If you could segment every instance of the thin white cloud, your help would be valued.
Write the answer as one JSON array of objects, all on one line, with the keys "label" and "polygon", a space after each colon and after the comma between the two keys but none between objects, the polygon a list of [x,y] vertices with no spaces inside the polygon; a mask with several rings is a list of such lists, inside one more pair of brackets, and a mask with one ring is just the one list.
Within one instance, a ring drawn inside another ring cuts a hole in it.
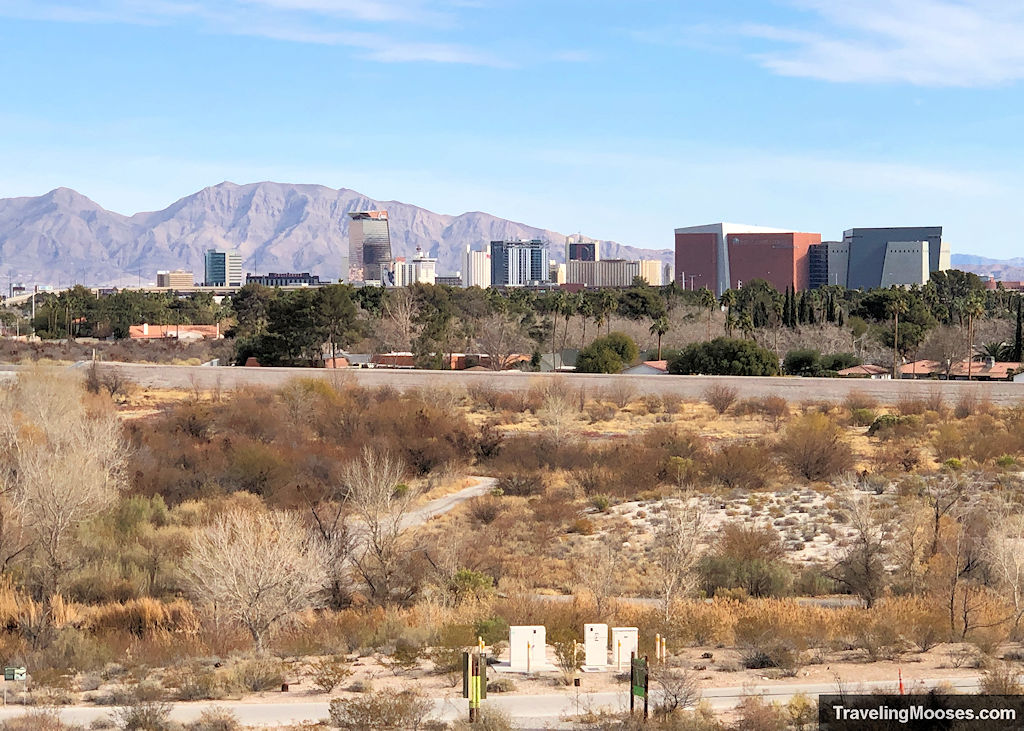
[{"label": "thin white cloud", "polygon": [[343,46],[358,49],[362,57],[384,63],[424,62],[501,67],[509,65],[492,54],[443,39],[427,38],[458,27],[456,8],[468,7],[459,0],[208,0],[202,3],[185,0],[40,0],[28,3],[17,0],[0,0],[0,16],[34,20],[82,23],[118,23],[148,25],[167,25],[189,21],[210,32],[262,37],[293,42]]},{"label": "thin white cloud", "polygon": [[759,62],[776,74],[837,82],[904,83],[926,86],[992,86],[1024,79],[1024,3],[1014,0],[797,0],[793,4],[811,15],[813,28],[778,25],[749,25],[739,28],[740,35],[765,41],[771,48],[754,56]]}]

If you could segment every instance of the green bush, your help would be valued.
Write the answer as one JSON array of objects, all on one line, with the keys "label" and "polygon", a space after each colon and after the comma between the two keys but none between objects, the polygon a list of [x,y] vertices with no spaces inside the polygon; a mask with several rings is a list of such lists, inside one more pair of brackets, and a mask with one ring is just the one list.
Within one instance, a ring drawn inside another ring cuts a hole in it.
[{"label": "green bush", "polygon": [[774,354],[752,341],[720,337],[708,342],[691,344],[683,350],[668,363],[669,372],[673,374],[735,375],[740,376],[768,376],[777,375],[779,371],[778,360]]},{"label": "green bush", "polygon": [[618,373],[637,359],[638,351],[635,343],[627,336],[619,332],[615,332],[595,340],[579,352],[576,363],[576,371],[587,373]]}]

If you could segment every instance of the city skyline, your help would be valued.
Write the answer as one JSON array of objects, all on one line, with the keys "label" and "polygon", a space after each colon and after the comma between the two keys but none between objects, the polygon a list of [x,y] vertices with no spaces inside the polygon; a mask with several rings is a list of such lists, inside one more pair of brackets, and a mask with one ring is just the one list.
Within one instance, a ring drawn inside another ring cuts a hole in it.
[{"label": "city skyline", "polygon": [[[1024,9],[999,2],[914,0],[894,8],[876,1],[733,3],[727,8],[650,3],[589,3],[490,2],[227,0],[198,4],[167,0],[42,0],[32,4],[0,2],[0,38],[5,44],[6,102],[0,123],[0,197],[37,195],[59,186],[74,187],[112,211],[149,211],[216,181],[288,180],[358,189],[381,199],[405,200],[445,213],[476,210],[645,248],[671,249],[673,228],[703,221],[736,220],[838,236],[845,225],[890,226],[919,221],[942,221],[953,250],[1004,259],[1016,255],[1016,201],[1023,191],[1015,173],[1024,156],[1015,142],[1024,105],[1014,92],[1024,71],[1024,58],[1013,39],[1024,27]],[[339,86],[379,93],[374,114],[351,113],[355,95],[329,92]]]}]

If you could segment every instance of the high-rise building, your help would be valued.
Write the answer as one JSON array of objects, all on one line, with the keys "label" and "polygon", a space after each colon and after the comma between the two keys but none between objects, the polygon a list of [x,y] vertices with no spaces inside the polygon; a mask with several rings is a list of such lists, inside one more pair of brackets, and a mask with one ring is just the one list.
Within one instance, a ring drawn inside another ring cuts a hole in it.
[{"label": "high-rise building", "polygon": [[764,279],[781,291],[788,287],[803,289],[809,288],[809,270],[808,253],[811,246],[820,242],[820,234],[796,232],[762,227],[723,223],[675,229],[675,280],[688,289],[708,288],[717,295],[721,295],[726,289],[735,288],[752,279]]},{"label": "high-rise building", "polygon": [[180,270],[158,271],[156,277],[156,286],[160,288],[190,288],[194,287],[194,275],[191,271]]},{"label": "high-rise building", "polygon": [[405,287],[415,283],[436,284],[436,265],[437,259],[427,257],[418,246],[414,256],[410,261],[402,257],[394,259],[390,266],[381,264],[381,280],[386,286]]},{"label": "high-rise building", "polygon": [[224,251],[211,249],[206,252],[204,262],[204,286],[242,286],[243,282],[242,260],[240,252],[234,251]]},{"label": "high-rise building", "polygon": [[489,245],[482,251],[474,251],[468,244],[462,258],[462,286],[466,288],[476,286],[487,289],[491,284],[491,254]]},{"label": "high-rise building", "polygon": [[607,259],[598,261],[569,260],[566,264],[566,283],[591,287],[630,287],[636,278],[642,278],[652,286],[662,286],[662,262],[651,260],[637,260]]},{"label": "high-rise building", "polygon": [[600,252],[597,242],[587,241],[583,241],[581,236],[569,236],[566,241],[566,261],[583,261],[594,262],[600,260]]},{"label": "high-rise building", "polygon": [[843,243],[846,247],[847,267],[846,286],[851,289],[867,289],[898,284],[902,285],[923,284],[928,281],[931,272],[951,269],[949,245],[942,241],[942,226],[927,227],[854,228],[844,232]]},{"label": "high-rise building", "polygon": [[548,257],[549,246],[547,242],[537,239],[527,241],[518,240],[504,241],[494,241],[490,242],[491,260],[491,282],[493,286],[526,286],[546,283],[550,281],[550,271]]},{"label": "high-rise building", "polygon": [[381,265],[390,265],[392,257],[387,211],[358,211],[349,213],[349,242],[347,262],[343,255],[342,274],[346,282],[355,283],[375,278],[381,270]]}]

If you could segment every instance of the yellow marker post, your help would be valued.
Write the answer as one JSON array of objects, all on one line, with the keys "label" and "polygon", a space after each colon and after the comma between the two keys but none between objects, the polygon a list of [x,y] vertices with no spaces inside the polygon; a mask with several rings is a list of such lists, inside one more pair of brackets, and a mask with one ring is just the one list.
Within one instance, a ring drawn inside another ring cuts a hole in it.
[{"label": "yellow marker post", "polygon": [[655,653],[656,663],[662,659],[660,654],[661,642],[661,638],[660,633],[656,633],[655,638]]}]

